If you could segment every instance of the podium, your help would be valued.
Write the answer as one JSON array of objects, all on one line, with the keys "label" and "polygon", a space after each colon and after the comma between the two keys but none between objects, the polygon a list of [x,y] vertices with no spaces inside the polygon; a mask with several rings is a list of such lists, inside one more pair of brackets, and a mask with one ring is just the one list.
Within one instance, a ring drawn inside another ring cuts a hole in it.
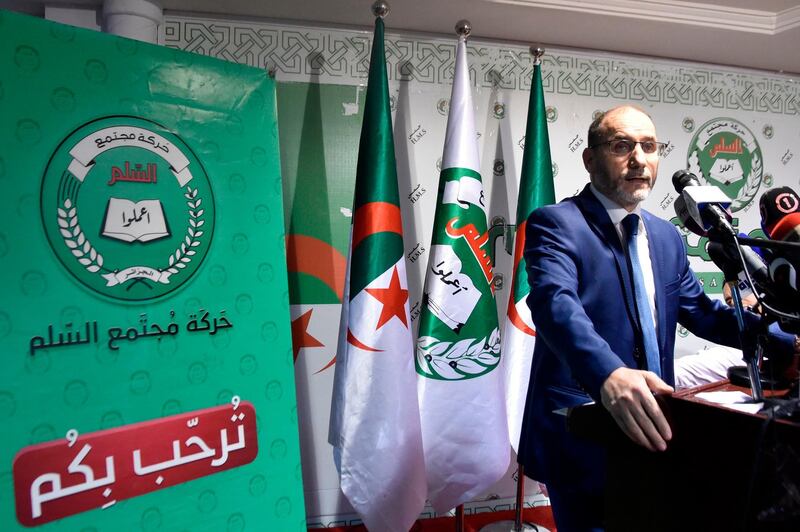
[{"label": "podium", "polygon": [[747,390],[724,381],[656,397],[672,428],[673,436],[665,452],[654,453],[636,445],[623,434],[607,411],[600,405],[584,405],[570,410],[567,420],[568,431],[604,445],[607,450],[606,527],[607,531],[663,531],[684,530],[715,531],[760,530],[769,531],[800,530],[800,423],[787,420],[771,420],[764,414],[749,414],[709,402],[696,396],[699,392]]}]

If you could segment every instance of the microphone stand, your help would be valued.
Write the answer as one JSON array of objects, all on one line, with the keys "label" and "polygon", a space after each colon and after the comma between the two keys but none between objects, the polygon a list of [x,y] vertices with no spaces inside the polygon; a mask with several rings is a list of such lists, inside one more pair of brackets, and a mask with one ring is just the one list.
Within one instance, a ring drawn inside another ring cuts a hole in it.
[{"label": "microphone stand", "polygon": [[740,264],[727,263],[722,265],[716,264],[722,269],[725,282],[731,285],[732,296],[739,334],[739,339],[751,386],[752,396],[755,401],[760,402],[764,399],[760,376],[759,365],[763,353],[761,343],[751,341],[747,334],[747,327],[744,320],[744,310],[741,300],[741,294],[738,284],[738,272],[743,269],[749,280],[750,275],[747,271],[747,266],[739,248],[739,240],[736,235],[719,232],[713,232],[717,234],[709,234],[710,240],[718,242],[724,246],[735,246]]},{"label": "microphone stand", "polygon": [[[734,306],[743,354],[743,358],[746,364],[748,374],[751,386],[752,394],[753,399],[758,402],[763,402],[764,398],[759,369],[759,363],[763,354],[760,342],[756,342],[756,349],[754,350],[750,342],[746,337],[746,326],[744,322],[744,311],[741,300],[741,295],[735,276],[731,283]],[[726,274],[726,282],[728,282],[728,275]]]},{"label": "microphone stand", "polygon": [[752,247],[758,247],[772,249],[776,249],[800,251],[800,242],[791,242],[767,239],[760,238],[738,237],[738,243]]},{"label": "microphone stand", "polygon": [[[719,242],[724,245],[733,246],[736,250],[740,264],[734,271],[733,266],[723,269],[726,282],[731,281],[735,312],[739,331],[739,335],[753,399],[760,402],[764,402],[760,365],[765,353],[765,337],[759,337],[755,342],[755,349],[752,342],[748,340],[744,320],[744,311],[741,301],[741,295],[738,285],[738,270],[743,271],[748,282],[757,291],[741,250],[740,244],[770,249],[800,251],[800,243],[740,237],[734,234],[722,234],[714,232],[708,235],[711,240]],[[766,313],[774,318],[788,319],[794,321],[798,321],[798,315],[777,310],[765,302],[761,296],[757,296],[759,303]],[[766,323],[763,315],[761,323]]]},{"label": "microphone stand", "polygon": [[[742,270],[751,286],[755,287],[746,263],[740,244],[778,250],[793,251],[800,257],[800,243],[743,237],[739,238],[736,231],[728,221],[731,217],[725,215],[724,208],[712,203],[705,209],[698,210],[701,197],[692,198],[688,192],[696,187],[690,185],[699,185],[697,177],[686,171],[678,171],[673,175],[672,182],[680,196],[675,202],[675,210],[684,227],[696,234],[708,237],[710,241],[715,242],[736,250],[736,266],[721,267],[725,276],[726,282],[732,281],[735,309],[740,340],[754,401],[764,401],[759,365],[764,353],[764,339],[763,335],[754,342],[749,341],[746,329],[740,291],[738,287],[738,273]],[[800,323],[800,314],[793,310],[793,314],[775,309],[762,300],[762,296],[756,296],[762,308],[773,318],[789,322]],[[704,202],[709,202],[711,198],[706,198]],[[762,314],[762,324],[765,319]]]}]

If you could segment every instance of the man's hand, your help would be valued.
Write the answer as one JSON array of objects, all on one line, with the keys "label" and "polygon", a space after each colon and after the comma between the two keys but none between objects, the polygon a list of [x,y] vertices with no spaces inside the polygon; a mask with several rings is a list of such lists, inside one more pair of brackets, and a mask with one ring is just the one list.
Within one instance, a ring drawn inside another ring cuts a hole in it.
[{"label": "man's hand", "polygon": [[667,446],[666,442],[672,438],[671,430],[664,415],[652,393],[668,393],[675,390],[651,372],[621,367],[612,372],[604,382],[601,389],[601,397],[603,405],[611,414],[624,433],[636,443],[652,451],[665,451]]}]

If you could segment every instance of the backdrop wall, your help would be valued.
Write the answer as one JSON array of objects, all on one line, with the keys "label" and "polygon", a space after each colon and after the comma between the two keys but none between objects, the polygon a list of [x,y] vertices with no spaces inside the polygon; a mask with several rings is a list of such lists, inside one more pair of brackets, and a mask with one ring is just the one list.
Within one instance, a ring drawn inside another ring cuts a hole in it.
[{"label": "backdrop wall", "polygon": [[[308,526],[350,523],[356,518],[340,495],[327,434],[341,292],[343,285],[358,144],[372,32],[260,22],[215,19],[167,13],[163,37],[164,45],[275,71],[290,274],[290,296]],[[651,113],[661,139],[669,143],[657,184],[644,207],[666,219],[673,219],[675,194],[669,178],[676,170],[689,167],[709,183],[719,186],[734,200],[732,209],[741,230],[751,233],[759,229],[758,197],[771,186],[798,186],[800,139],[800,86],[790,77],[751,71],[646,58],[550,49],[544,57],[543,72],[557,200],[577,193],[588,180],[581,161],[588,125],[596,112],[624,102],[634,102]],[[434,38],[392,32],[389,15],[386,46],[409,275],[412,318],[417,319],[430,238],[454,63],[456,37]],[[469,57],[484,182],[490,215],[513,223],[522,155],[532,64],[527,47],[475,40],[470,41]],[[707,256],[703,239],[685,233],[691,264],[711,295],[720,293],[721,275]],[[477,502],[467,505],[468,513],[511,508],[514,488],[512,467],[507,477]],[[677,356],[703,349],[707,344],[680,329]],[[496,271],[509,279],[511,258],[498,240]],[[529,481],[527,504],[542,504],[545,499]],[[505,309],[509,283],[498,291],[498,309]],[[475,31],[480,31],[480,20],[472,20]]]}]

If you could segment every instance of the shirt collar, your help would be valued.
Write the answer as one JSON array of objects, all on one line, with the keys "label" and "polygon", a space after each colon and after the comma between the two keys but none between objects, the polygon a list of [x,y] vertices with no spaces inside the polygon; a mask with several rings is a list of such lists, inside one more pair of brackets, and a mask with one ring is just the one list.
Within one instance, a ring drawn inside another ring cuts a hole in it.
[{"label": "shirt collar", "polygon": [[590,190],[606,210],[613,225],[618,226],[627,215],[633,213],[639,215],[641,223],[641,209],[640,204],[637,204],[634,210],[630,213],[625,209],[599,191],[591,182],[590,185]]}]

